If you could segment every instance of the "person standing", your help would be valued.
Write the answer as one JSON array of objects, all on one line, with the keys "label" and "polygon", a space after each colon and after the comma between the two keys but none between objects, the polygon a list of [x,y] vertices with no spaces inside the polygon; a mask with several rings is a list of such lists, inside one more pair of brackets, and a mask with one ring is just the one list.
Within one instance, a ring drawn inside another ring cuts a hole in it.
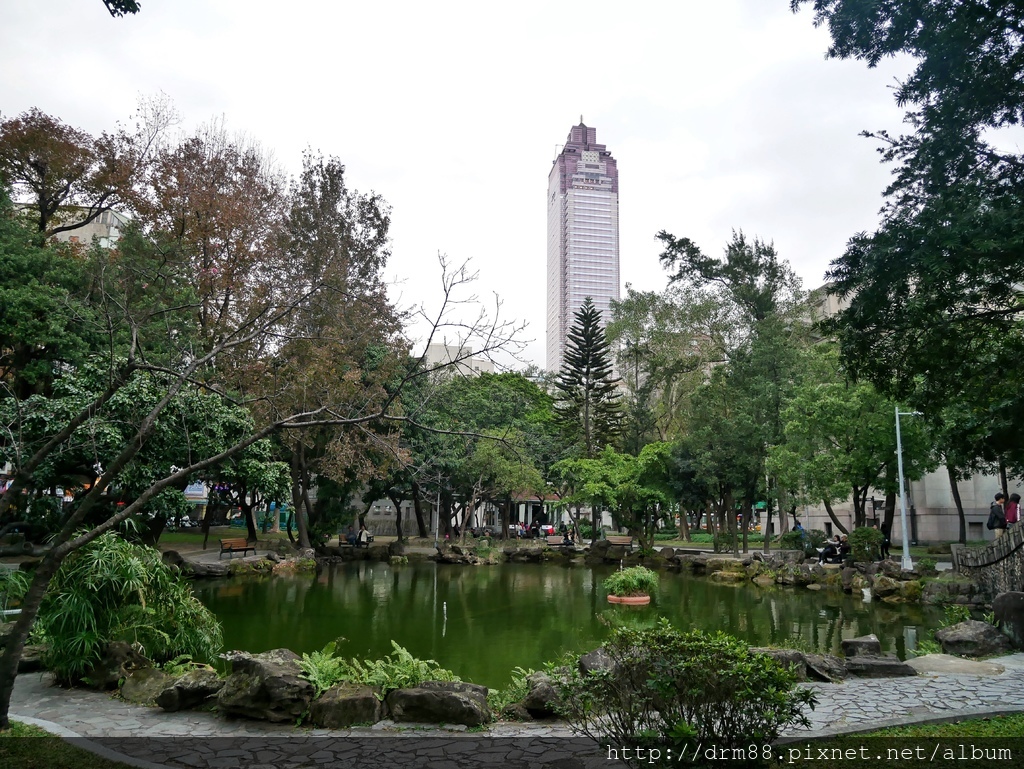
[{"label": "person standing", "polygon": [[990,507],[990,514],[987,526],[990,530],[994,530],[996,538],[1000,537],[1005,531],[1007,524],[1006,514],[1004,509],[1005,501],[1005,494],[1001,491],[995,494],[994,500]]},{"label": "person standing", "polygon": [[1006,523],[1008,527],[1019,522],[1020,518],[1020,496],[1017,492],[1010,495],[1010,496],[1005,508],[1005,515]]}]

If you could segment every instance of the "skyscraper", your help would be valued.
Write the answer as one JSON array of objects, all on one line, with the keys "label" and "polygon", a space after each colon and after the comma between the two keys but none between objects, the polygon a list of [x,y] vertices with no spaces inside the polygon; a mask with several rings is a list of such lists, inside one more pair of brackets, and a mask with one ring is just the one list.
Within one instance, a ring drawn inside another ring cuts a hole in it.
[{"label": "skyscraper", "polygon": [[558,371],[562,364],[564,344],[575,313],[589,295],[600,312],[604,323],[610,321],[610,302],[620,298],[618,215],[618,177],[616,161],[606,147],[596,142],[596,128],[586,126],[581,119],[580,125],[572,127],[564,147],[554,161],[549,175],[548,196],[547,297],[547,370]]}]

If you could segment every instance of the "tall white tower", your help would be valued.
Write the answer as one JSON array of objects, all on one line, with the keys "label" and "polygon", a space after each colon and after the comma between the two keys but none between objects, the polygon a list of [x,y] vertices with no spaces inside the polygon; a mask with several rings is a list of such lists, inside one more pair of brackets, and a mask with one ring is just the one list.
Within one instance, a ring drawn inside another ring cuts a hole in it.
[{"label": "tall white tower", "polygon": [[610,301],[620,299],[617,163],[605,146],[596,142],[596,128],[587,126],[582,122],[573,127],[561,152],[554,160],[548,183],[547,312],[546,369],[556,373],[562,365],[564,345],[575,314],[589,295],[606,323],[610,321]]}]

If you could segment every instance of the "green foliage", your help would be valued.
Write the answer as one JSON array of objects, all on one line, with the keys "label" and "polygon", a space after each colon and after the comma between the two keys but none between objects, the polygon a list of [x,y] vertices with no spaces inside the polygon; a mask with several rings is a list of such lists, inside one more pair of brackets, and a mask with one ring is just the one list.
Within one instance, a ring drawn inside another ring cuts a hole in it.
[{"label": "green foliage", "polygon": [[180,676],[188,672],[205,666],[205,663],[199,663],[193,660],[191,654],[181,654],[159,665],[160,669],[167,674],[175,677]]},{"label": "green foliage", "polygon": [[603,744],[671,748],[674,752],[700,743],[724,748],[771,743],[787,725],[808,725],[803,709],[816,703],[812,691],[795,687],[796,677],[787,667],[768,657],[751,653],[743,642],[723,634],[710,635],[697,631],[681,633],[664,620],[657,629],[637,631],[625,628],[614,631],[604,649],[616,664],[613,670],[584,674],[579,671],[578,658],[570,659],[563,669],[551,669],[561,696],[561,713],[574,729]]},{"label": "green foliage", "polygon": [[381,659],[360,661],[356,659],[341,660],[340,676],[339,680],[346,680],[379,688],[382,701],[391,690],[412,687],[429,680],[446,681],[456,681],[461,680],[451,671],[443,668],[434,660],[422,660],[415,657],[408,651],[392,640],[393,652]]},{"label": "green foliage", "polygon": [[971,619],[970,607],[960,604],[951,604],[944,607],[944,618],[942,622],[943,627],[952,626]]},{"label": "green foliage", "polygon": [[620,396],[617,391],[607,337],[602,327],[600,313],[588,296],[582,306],[575,314],[563,353],[563,364],[556,381],[557,399],[555,409],[558,421],[570,441],[576,444],[581,456],[594,458],[608,445],[617,443],[621,430],[623,417]]},{"label": "green foliage", "polygon": [[855,529],[849,534],[848,541],[851,548],[851,554],[855,562],[865,563],[877,560],[880,556],[882,544],[884,543],[884,535],[880,530],[869,527],[860,527]]},{"label": "green foliage", "polygon": [[918,641],[914,651],[915,655],[920,656],[943,653],[942,652],[941,646],[934,640],[923,639]]},{"label": "green foliage", "polygon": [[524,699],[530,687],[526,679],[536,671],[532,669],[527,669],[517,666],[512,670],[510,683],[503,688],[489,690],[487,698],[491,710],[496,714],[501,715],[505,708]]},{"label": "green foliage", "polygon": [[129,543],[113,532],[107,532],[68,556],[53,579],[38,616],[34,632],[49,645],[43,661],[59,681],[75,682],[98,660],[108,642],[123,641],[131,643],[150,659],[160,662],[185,654],[205,661],[212,659],[222,644],[221,627],[215,617],[195,597],[188,582],[162,562],[160,552],[154,549]]},{"label": "green foliage", "polygon": [[311,653],[303,653],[299,665],[302,670],[302,674],[314,687],[314,697],[318,697],[325,691],[345,679],[347,665],[345,660],[336,656],[337,641],[331,641],[320,651],[315,651]]},{"label": "green foliage", "polygon": [[603,581],[602,585],[610,594],[620,597],[647,595],[656,595],[659,583],[659,574],[643,566],[633,566],[613,573]]},{"label": "green foliage", "polygon": [[27,592],[31,581],[31,574],[23,571],[4,568],[0,568],[0,609],[5,610],[18,605]]},{"label": "green foliage", "polygon": [[936,559],[925,557],[919,560],[917,564],[919,570],[923,572],[930,572],[935,571],[937,563]]}]

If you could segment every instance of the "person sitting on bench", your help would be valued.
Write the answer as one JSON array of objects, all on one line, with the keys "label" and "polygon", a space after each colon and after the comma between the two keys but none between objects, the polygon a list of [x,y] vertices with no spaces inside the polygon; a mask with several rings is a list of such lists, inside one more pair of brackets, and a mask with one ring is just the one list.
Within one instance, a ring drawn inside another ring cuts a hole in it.
[{"label": "person sitting on bench", "polygon": [[357,534],[354,528],[351,524],[347,529],[346,538],[347,544],[354,547],[357,542]]},{"label": "person sitting on bench", "polygon": [[828,541],[820,552],[819,559],[819,564],[824,563],[828,560],[838,557],[840,553],[841,542],[839,537],[837,534],[833,539]]}]

